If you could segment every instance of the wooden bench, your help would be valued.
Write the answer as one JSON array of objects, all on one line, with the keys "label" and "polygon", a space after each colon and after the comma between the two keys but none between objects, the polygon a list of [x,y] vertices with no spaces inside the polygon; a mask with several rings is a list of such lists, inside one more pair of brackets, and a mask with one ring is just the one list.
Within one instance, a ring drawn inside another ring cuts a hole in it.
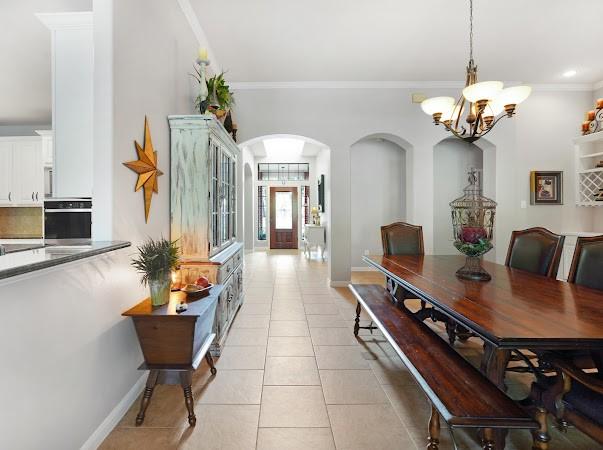
[{"label": "wooden bench", "polygon": [[[357,315],[355,326],[359,323],[360,306],[362,306],[390,343],[416,380],[431,402],[432,410],[429,422],[429,437],[428,450],[437,450],[439,445],[440,425],[440,416],[452,428],[482,428],[483,449],[495,449],[495,429],[509,429],[516,428],[537,430],[542,428],[519,405],[500,390],[426,325],[419,320],[408,310],[397,305],[395,300],[383,287],[376,285],[349,285],[350,289],[358,301]],[[547,449],[546,440],[538,433],[534,433],[534,448]]]}]

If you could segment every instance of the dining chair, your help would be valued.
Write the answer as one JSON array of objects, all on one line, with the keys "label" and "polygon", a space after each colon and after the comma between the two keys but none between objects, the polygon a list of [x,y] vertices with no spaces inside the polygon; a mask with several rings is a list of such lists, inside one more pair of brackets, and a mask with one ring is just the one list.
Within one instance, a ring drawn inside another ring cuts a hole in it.
[{"label": "dining chair", "polygon": [[[603,291],[603,235],[591,237],[578,237],[567,281],[571,283],[589,288]],[[603,375],[603,351],[592,351],[580,349],[559,351],[558,354],[571,361],[573,365],[581,369],[592,369],[597,368],[599,373]]]},{"label": "dining chair", "polygon": [[505,265],[514,269],[518,269],[556,279],[560,261],[565,237],[554,233],[542,227],[535,227],[518,231],[513,231],[507,254]]},{"label": "dining chair", "polygon": [[[424,247],[422,226],[414,225],[403,222],[395,222],[381,227],[381,233],[383,252],[384,256],[401,255],[424,255]],[[410,298],[417,298],[400,287],[390,278],[386,276],[386,283],[388,291],[399,301]],[[421,305],[421,309],[425,309],[425,304],[422,300]]]},{"label": "dining chair", "polygon": [[387,256],[392,255],[424,255],[424,247],[422,226],[413,225],[403,222],[395,222],[381,227],[381,233],[383,250],[383,254]]},{"label": "dining chair", "polygon": [[578,237],[577,240],[573,258],[568,277],[568,282],[594,289],[603,290],[603,235],[591,237]]}]

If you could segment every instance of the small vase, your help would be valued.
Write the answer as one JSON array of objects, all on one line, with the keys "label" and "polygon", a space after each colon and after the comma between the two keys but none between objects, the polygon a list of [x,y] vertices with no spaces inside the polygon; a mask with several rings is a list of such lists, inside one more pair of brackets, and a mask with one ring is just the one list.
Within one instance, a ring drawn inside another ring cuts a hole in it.
[{"label": "small vase", "polygon": [[149,284],[151,301],[152,306],[160,306],[165,304],[169,302],[170,291],[171,281],[169,276],[165,277],[166,278],[155,280],[149,280]]}]

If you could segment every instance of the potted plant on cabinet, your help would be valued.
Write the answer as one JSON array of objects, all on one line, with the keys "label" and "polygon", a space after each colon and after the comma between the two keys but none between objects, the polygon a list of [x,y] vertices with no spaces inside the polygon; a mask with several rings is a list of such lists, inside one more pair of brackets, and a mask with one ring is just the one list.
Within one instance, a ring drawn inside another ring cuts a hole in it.
[{"label": "potted plant on cabinet", "polygon": [[139,256],[131,261],[132,266],[142,275],[141,280],[141,284],[149,286],[152,306],[158,306],[163,305],[169,301],[171,279],[171,271],[176,268],[179,262],[179,249],[175,241],[170,241],[163,238],[156,240],[150,238],[138,247]]},{"label": "potted plant on cabinet", "polygon": [[229,88],[229,87],[224,78],[224,71],[218,75],[213,76],[207,80],[207,86],[209,94],[209,106],[208,110],[214,114],[223,123],[227,114],[234,102],[233,95]]}]

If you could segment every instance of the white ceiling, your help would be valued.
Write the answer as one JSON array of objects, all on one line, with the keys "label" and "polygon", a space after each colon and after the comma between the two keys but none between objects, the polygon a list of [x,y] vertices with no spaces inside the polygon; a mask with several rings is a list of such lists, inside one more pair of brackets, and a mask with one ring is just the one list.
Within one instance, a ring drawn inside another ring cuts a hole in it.
[{"label": "white ceiling", "polygon": [[[294,1],[272,0],[232,0],[226,1],[190,0],[204,30],[230,81],[248,82],[307,81],[464,81],[464,70],[468,57],[468,0],[314,0]],[[474,0],[475,59],[480,71],[480,79],[495,79],[543,83],[593,83],[603,80],[603,62],[599,29],[603,12],[603,0]],[[577,69],[577,76],[568,79],[561,75],[569,69]]]},{"label": "white ceiling", "polygon": [[[315,157],[324,147],[317,142],[306,138],[299,138],[289,135],[270,135],[272,136],[257,138],[240,145],[248,147],[254,157],[259,158],[269,157],[270,158],[282,158],[287,161],[292,160],[298,157]],[[280,156],[276,156],[277,152]]]},{"label": "white ceiling", "polygon": [[51,90],[50,31],[33,14],[42,13],[80,11],[90,11],[92,7],[92,0],[0,0],[0,59],[2,66],[0,73],[0,125],[34,125],[51,123]]}]

